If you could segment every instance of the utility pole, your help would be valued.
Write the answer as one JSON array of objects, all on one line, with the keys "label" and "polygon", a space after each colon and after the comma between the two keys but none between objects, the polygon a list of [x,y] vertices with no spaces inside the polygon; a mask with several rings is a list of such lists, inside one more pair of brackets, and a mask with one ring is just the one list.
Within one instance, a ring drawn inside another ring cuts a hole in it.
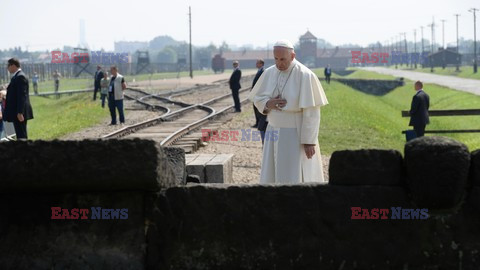
[{"label": "utility pole", "polygon": [[423,54],[424,50],[424,41],[423,28],[425,27],[421,26],[420,29],[421,27],[421,36],[422,48],[421,52],[422,51]]},{"label": "utility pole", "polygon": [[475,8],[471,8],[469,11],[473,13],[474,17],[474,64],[474,73],[477,73],[477,52],[476,35],[476,11],[478,11],[479,10]]},{"label": "utility pole", "polygon": [[395,50],[398,51],[398,37],[396,36],[394,36],[394,43],[395,41],[394,46]]},{"label": "utility pole", "polygon": [[417,67],[417,61],[418,57],[417,59],[416,43],[416,29],[414,29],[414,60],[415,58],[414,62],[415,61],[414,66],[415,70]]},{"label": "utility pole", "polygon": [[433,18],[432,23],[427,26],[431,27],[431,51],[429,59],[430,61],[431,68],[431,72],[434,72],[432,57],[432,55],[434,51],[434,42],[435,44],[434,37],[434,29],[435,25],[434,20]]},{"label": "utility pole", "polygon": [[421,26],[421,37],[422,51],[421,49],[422,55],[422,68],[423,68],[425,63],[424,63],[423,59],[424,60],[423,56],[424,54],[424,41],[423,28],[425,27]]},{"label": "utility pole", "polygon": [[445,35],[444,28],[444,23],[447,21],[443,19],[442,21],[441,19],[442,25],[442,49],[445,49],[445,38],[444,33]]},{"label": "utility pole", "polygon": [[[402,51],[402,56],[405,52],[402,49],[402,34],[404,33],[399,33],[398,36],[398,50],[401,51]],[[403,61],[403,57],[400,57],[401,60],[400,65],[403,66],[403,64],[407,64],[407,68],[408,67],[408,63],[404,63]]]},{"label": "utility pole", "polygon": [[446,65],[445,52],[445,38],[444,33],[445,35],[444,28],[444,24],[446,20],[442,19],[444,20],[441,20],[442,24],[442,69],[445,69]]},{"label": "utility pole", "polygon": [[434,53],[433,52],[433,25],[434,27],[433,23],[430,24],[426,26],[430,27],[430,29],[432,32],[431,31],[432,35],[432,39],[430,43],[430,54]]},{"label": "utility pole", "polygon": [[458,29],[458,16],[459,18],[460,14],[454,14],[455,17],[456,15],[456,44],[457,60],[456,70],[457,72],[461,71],[459,69],[460,60],[459,57],[458,53],[459,55],[459,46]]},{"label": "utility pole", "polygon": [[192,58],[192,35],[191,18],[191,8],[189,5],[189,43],[189,52],[190,70],[190,77],[193,78]]},{"label": "utility pole", "polygon": [[[404,32],[400,34],[403,34],[404,38],[404,43],[405,55],[408,55],[408,51],[406,37],[406,32]],[[408,68],[409,63],[407,61],[406,65]],[[411,65],[411,60],[410,62],[410,67]],[[404,58],[402,57],[402,59],[406,59]],[[409,61],[408,57],[407,60],[408,61]]]},{"label": "utility pole", "polygon": [[[395,36],[396,40],[396,47],[397,53],[401,53],[401,47],[400,45],[401,37],[398,35]],[[399,61],[401,67],[402,65],[403,67],[403,65],[402,61]],[[397,60],[398,62],[398,59]]]}]

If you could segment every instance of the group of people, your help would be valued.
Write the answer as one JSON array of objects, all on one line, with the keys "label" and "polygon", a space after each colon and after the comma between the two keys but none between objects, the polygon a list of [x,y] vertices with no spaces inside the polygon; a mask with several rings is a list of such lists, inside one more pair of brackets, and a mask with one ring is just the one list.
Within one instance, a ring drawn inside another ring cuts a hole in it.
[{"label": "group of people", "polygon": [[[27,124],[29,120],[33,119],[33,110],[30,102],[29,93],[29,81],[27,75],[22,71],[20,61],[16,58],[12,58],[7,61],[7,69],[11,75],[11,79],[6,89],[0,89],[0,138],[5,137],[5,127],[4,122],[12,122],[17,140],[24,140],[28,139]],[[101,88],[102,102],[102,107],[105,107],[105,99],[108,95],[108,104],[110,109],[111,119],[111,125],[116,125],[116,111],[118,111],[120,123],[125,123],[123,104],[123,92],[126,88],[125,78],[119,73],[116,66],[111,66],[110,69],[111,76],[109,77],[107,72],[98,72],[102,69],[99,65],[95,78],[95,87],[94,98],[95,100],[97,90]],[[38,76],[35,72],[32,78],[35,93],[38,93]],[[56,80],[62,76],[56,70],[54,78]],[[56,88],[58,91],[58,82],[56,81]],[[97,84],[97,78],[99,78],[99,84]]]},{"label": "group of people", "polygon": [[14,127],[17,140],[24,140],[28,139],[27,126],[27,121],[33,119],[33,112],[29,97],[29,82],[27,76],[21,69],[20,61],[16,58],[10,58],[7,63],[7,69],[12,76],[9,84],[6,90],[0,90],[0,135],[4,134],[4,125],[3,121],[12,122]]},{"label": "group of people", "polygon": [[[320,123],[320,108],[329,103],[317,75],[295,59],[295,52],[292,43],[286,40],[275,43],[273,52],[275,65],[265,69],[263,59],[258,59],[256,63],[257,70],[249,97],[253,101],[256,123],[252,126],[261,130],[263,147],[263,154],[260,180],[261,184],[275,183],[292,184],[310,182],[323,182],[323,170],[318,139],[318,135]],[[3,121],[13,122],[17,139],[27,139],[27,121],[33,119],[33,112],[29,98],[29,85],[28,78],[22,70],[18,59],[12,57],[8,62],[7,68],[12,77],[6,91],[0,91],[0,133],[3,129]],[[111,117],[111,126],[116,124],[116,111],[118,111],[120,123],[125,123],[123,108],[123,93],[126,88],[125,78],[118,72],[118,68],[114,65],[109,68],[111,76],[98,65],[95,75],[94,101],[98,91],[101,95],[101,106],[105,108],[105,100],[107,96]],[[425,127],[429,122],[428,110],[430,104],[428,95],[423,90],[423,83],[418,80],[415,84],[416,93],[412,100],[409,125],[413,126],[416,137],[424,136]],[[238,61],[233,61],[234,70],[229,81],[236,112],[241,112],[239,96],[241,73]],[[266,132],[277,134],[276,138],[265,137]]]},{"label": "group of people", "polygon": [[[233,71],[231,76],[229,80],[229,85],[231,90],[234,103],[235,112],[241,112],[241,106],[239,96],[239,91],[241,88],[240,82],[241,78],[241,71],[239,67],[239,62],[235,60],[232,64],[233,66]],[[262,141],[262,145],[264,143],[265,133],[268,123],[266,119],[266,115],[260,113],[254,105],[253,107],[255,115],[255,123],[251,128],[257,128],[260,132]],[[256,64],[257,72],[253,80],[252,86],[252,90],[256,83],[264,71],[264,67],[265,63],[263,59],[257,59]]]},{"label": "group of people", "polygon": [[116,113],[118,110],[120,124],[125,124],[124,107],[123,101],[124,95],[124,91],[126,88],[126,84],[124,76],[118,73],[118,69],[117,66],[113,65],[110,68],[110,72],[111,76],[109,76],[108,72],[104,71],[100,65],[98,65],[97,70],[94,75],[94,89],[93,100],[96,101],[97,97],[97,93],[100,92],[101,106],[105,109],[105,101],[107,98],[108,106],[110,111],[111,119],[110,125],[117,125],[117,120]]},{"label": "group of people", "polygon": [[[254,102],[255,123],[252,127],[259,129],[261,133],[263,146],[263,153],[260,184],[276,183],[291,184],[309,182],[323,182],[323,172],[318,141],[318,135],[320,120],[320,107],[329,104],[326,96],[317,76],[309,69],[295,59],[294,47],[289,41],[285,40],[276,43],[274,47],[275,66],[264,69],[264,62],[261,58],[256,61],[257,72],[252,84],[252,88],[249,98]],[[234,70],[229,81],[236,112],[241,112],[239,94],[241,73],[238,61],[233,61]],[[276,138],[265,136],[266,133],[279,135]]]},{"label": "group of people", "polygon": [[[318,139],[318,135],[320,123],[320,108],[328,103],[324,90],[316,74],[295,59],[295,52],[292,43],[287,40],[281,40],[274,45],[274,55],[275,65],[265,69],[263,59],[256,60],[258,70],[253,82],[249,98],[253,101],[256,122],[252,127],[258,128],[262,134],[263,154],[260,177],[260,184],[278,183],[283,184],[294,184],[310,182],[324,182],[323,170]],[[422,82],[416,81],[415,86],[416,93],[413,98],[410,111],[411,119],[409,125],[414,126],[415,136],[419,137],[424,135],[425,127],[428,122],[429,96],[424,92]],[[239,64],[236,60],[233,64],[234,70],[230,79],[230,86],[235,105],[236,111],[240,111],[240,106],[238,101],[239,77],[241,73],[239,69]],[[326,82],[330,84],[331,69],[328,65],[324,71]],[[279,134],[273,139],[265,136],[265,132]]]}]

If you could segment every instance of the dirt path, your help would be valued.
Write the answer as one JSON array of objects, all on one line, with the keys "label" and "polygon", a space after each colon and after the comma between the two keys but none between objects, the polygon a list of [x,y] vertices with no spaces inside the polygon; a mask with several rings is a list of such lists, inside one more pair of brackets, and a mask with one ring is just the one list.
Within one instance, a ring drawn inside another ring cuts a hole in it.
[{"label": "dirt path", "polygon": [[[233,161],[233,178],[235,183],[258,184],[261,166],[262,154],[262,145],[261,141],[243,141],[239,140],[237,141],[208,142],[206,146],[199,149],[196,153],[234,154]],[[256,130],[250,127],[255,121],[252,103],[242,106],[242,113],[238,114],[231,120],[223,124],[218,130],[238,130],[242,134],[242,129],[249,130],[247,129]],[[328,169],[330,156],[322,155],[322,160],[325,180],[328,181]]]},{"label": "dirt path", "polygon": [[[188,88],[197,85],[212,84],[217,81],[222,80],[226,80],[230,78],[231,74],[231,70],[226,70],[224,73],[208,75],[194,76],[194,78],[186,77],[158,80],[133,82],[128,84],[129,86],[134,87],[154,88],[159,90],[163,90],[168,89],[172,90],[180,88]],[[256,70],[249,69],[251,70],[242,70],[242,77],[256,74]]]}]

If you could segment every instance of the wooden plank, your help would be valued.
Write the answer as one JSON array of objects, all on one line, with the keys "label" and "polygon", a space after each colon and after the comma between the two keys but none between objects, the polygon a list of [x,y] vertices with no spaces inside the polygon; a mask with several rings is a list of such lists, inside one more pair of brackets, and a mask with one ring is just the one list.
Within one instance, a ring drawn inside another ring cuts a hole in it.
[{"label": "wooden plank", "polygon": [[186,154],[185,157],[185,164],[187,165],[191,162],[195,160],[199,155],[200,154]]},{"label": "wooden plank", "polygon": [[234,154],[219,154],[205,164],[205,174],[207,183],[233,183],[233,160]]},{"label": "wooden plank", "polygon": [[189,161],[186,165],[186,168],[187,174],[199,175],[201,183],[206,183],[205,165],[217,155],[213,154],[199,154],[199,155],[194,158],[194,159]]},{"label": "wooden plank", "polygon": [[[480,109],[464,109],[462,110],[429,110],[429,116],[459,116],[476,115],[480,115]],[[402,117],[410,117],[409,111],[401,111]]]}]

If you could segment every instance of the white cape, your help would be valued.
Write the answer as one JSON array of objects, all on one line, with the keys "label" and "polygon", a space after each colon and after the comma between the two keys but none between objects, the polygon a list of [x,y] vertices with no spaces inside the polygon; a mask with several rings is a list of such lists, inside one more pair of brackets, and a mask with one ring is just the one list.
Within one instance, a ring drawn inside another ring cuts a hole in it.
[{"label": "white cape", "polygon": [[[320,107],[329,103],[317,76],[310,70],[299,62],[294,60],[287,71],[280,71],[274,66],[268,68],[258,80],[249,97],[260,112],[267,113],[269,123],[266,134],[264,146],[260,179],[261,184],[271,183],[294,184],[308,182],[324,182],[323,172],[318,137],[318,133],[320,122]],[[286,83],[281,96],[287,100],[287,105],[280,111],[264,111],[267,101],[278,95],[277,83],[283,79]],[[302,144],[315,144],[315,154],[311,159],[307,158]]]}]

